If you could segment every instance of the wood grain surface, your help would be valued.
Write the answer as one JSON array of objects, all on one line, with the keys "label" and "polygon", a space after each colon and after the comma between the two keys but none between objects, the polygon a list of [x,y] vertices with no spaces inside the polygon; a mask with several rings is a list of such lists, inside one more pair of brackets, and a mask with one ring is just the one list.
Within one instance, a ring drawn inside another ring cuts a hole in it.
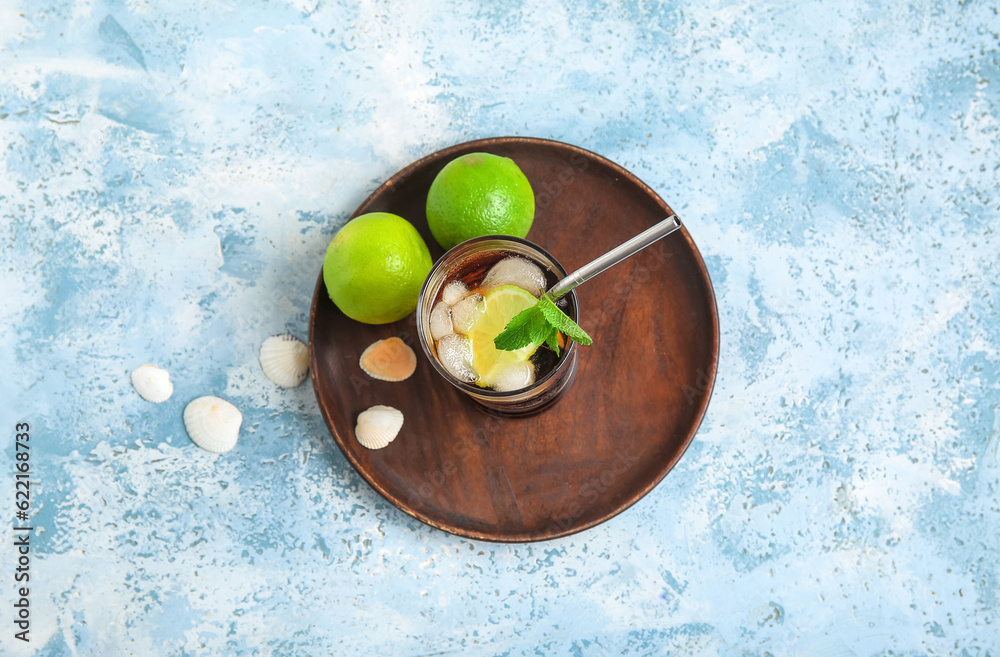
[{"label": "wood grain surface", "polygon": [[[704,262],[685,228],[577,288],[583,328],[594,338],[593,346],[579,348],[579,367],[574,383],[553,407],[528,418],[502,419],[487,414],[432,370],[419,346],[414,314],[392,325],[365,325],[346,318],[331,302],[320,274],[314,295],[309,328],[311,373],[318,402],[334,440],[360,475],[385,498],[405,512],[433,526],[458,535],[494,541],[536,541],[567,535],[599,524],[635,503],[667,474],[691,442],[706,411],[716,374],[720,336],[714,294]],[[443,254],[427,228],[424,205],[431,180],[448,161],[467,152],[488,152],[513,158],[530,180],[536,196],[536,216],[528,238],[546,249],[568,270],[575,269],[673,213],[659,196],[622,167],[590,152],[560,142],[506,136],[459,144],[417,161],[380,186],[352,215],[382,210],[402,215],[419,229],[436,260]],[[417,372],[405,382],[391,383],[369,379],[357,364],[361,353],[372,341],[398,335],[419,354]],[[382,450],[372,451],[359,446],[353,434],[358,413],[375,404],[395,406],[406,417],[398,439]]]}]

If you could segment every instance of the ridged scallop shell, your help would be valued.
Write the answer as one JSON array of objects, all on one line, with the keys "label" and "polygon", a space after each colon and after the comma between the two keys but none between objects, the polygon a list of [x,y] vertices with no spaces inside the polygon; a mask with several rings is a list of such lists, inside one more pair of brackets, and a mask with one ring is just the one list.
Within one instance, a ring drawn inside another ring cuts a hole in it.
[{"label": "ridged scallop shell", "polygon": [[138,394],[147,401],[155,403],[161,403],[169,399],[173,392],[174,388],[167,371],[152,364],[143,364],[131,372],[131,379],[133,386]]},{"label": "ridged scallop shell", "polygon": [[375,342],[365,349],[360,358],[360,366],[370,377],[381,380],[395,382],[404,380],[414,373],[417,363],[417,358],[413,350],[398,337],[392,337]]},{"label": "ridged scallop shell", "polygon": [[402,412],[392,407],[381,405],[375,405],[360,413],[357,419],[355,434],[358,441],[361,445],[369,449],[380,449],[385,447],[395,439],[402,427],[404,418]]},{"label": "ridged scallop shell", "polygon": [[222,453],[229,451],[236,445],[243,417],[239,410],[229,402],[216,396],[204,396],[194,400],[187,405],[184,412],[184,421],[186,429],[193,442],[209,452]]},{"label": "ridged scallop shell", "polygon": [[297,387],[306,379],[309,365],[309,356],[308,347],[294,336],[290,334],[280,334],[269,337],[262,343],[260,351],[260,361],[264,374],[274,383],[283,387]]}]

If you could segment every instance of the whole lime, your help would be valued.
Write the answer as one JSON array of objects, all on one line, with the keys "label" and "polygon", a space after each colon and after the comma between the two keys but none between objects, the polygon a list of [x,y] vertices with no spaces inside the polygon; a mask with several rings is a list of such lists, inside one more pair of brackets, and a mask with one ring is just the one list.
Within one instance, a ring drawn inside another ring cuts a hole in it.
[{"label": "whole lime", "polygon": [[329,245],[324,258],[323,277],[331,300],[347,316],[358,321],[371,324],[389,323],[403,318],[415,309],[421,287],[433,264],[427,246],[413,225],[398,215],[382,212],[373,212],[356,217],[340,229]]},{"label": "whole lime", "polygon": [[430,187],[427,198],[426,213],[430,230],[437,241],[444,249],[448,249],[470,238],[493,234],[500,234],[525,237],[530,229],[534,218],[535,203],[533,191],[527,178],[514,161],[509,158],[486,153],[470,153],[452,160],[437,174]]}]

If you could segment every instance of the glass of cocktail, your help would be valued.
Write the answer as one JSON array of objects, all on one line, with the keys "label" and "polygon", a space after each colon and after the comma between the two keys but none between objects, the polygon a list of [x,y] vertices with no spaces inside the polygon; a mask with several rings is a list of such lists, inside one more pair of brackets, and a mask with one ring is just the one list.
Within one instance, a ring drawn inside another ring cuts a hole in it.
[{"label": "glass of cocktail", "polygon": [[[417,307],[417,327],[421,346],[435,370],[450,383],[487,409],[501,415],[524,415],[540,411],[555,402],[572,382],[577,366],[576,342],[559,337],[558,353],[547,344],[532,345],[513,351],[498,350],[493,342],[514,315],[536,303],[541,294],[567,275],[565,270],[547,251],[526,240],[510,236],[495,235],[473,238],[452,248],[434,265],[421,290]],[[576,293],[570,292],[557,301],[560,309],[575,321],[580,321]]]}]

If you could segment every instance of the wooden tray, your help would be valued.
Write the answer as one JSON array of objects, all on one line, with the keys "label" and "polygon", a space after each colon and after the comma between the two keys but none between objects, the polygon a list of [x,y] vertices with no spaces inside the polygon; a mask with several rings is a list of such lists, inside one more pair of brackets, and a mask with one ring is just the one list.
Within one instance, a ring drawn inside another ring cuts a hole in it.
[{"label": "wooden tray", "polygon": [[[715,379],[719,345],[718,321],[713,289],[704,262],[685,228],[577,288],[583,326],[595,340],[592,346],[579,348],[579,367],[574,383],[553,407],[535,416],[517,419],[494,418],[444,380],[431,367],[419,347],[414,314],[396,323],[373,326],[349,320],[330,301],[321,274],[315,288],[309,327],[311,373],[321,412],[338,446],[363,479],[395,506],[425,523],[458,535],[484,540],[518,542],[552,539],[592,527],[623,511],[651,490],[672,468],[692,440],[705,413]],[[379,187],[352,215],[385,210],[403,216],[420,230],[435,259],[444,254],[428,230],[424,209],[427,190],[438,171],[453,158],[469,152],[488,152],[513,158],[529,179],[536,195],[536,217],[528,238],[544,247],[570,272],[673,213],[664,201],[632,174],[601,156],[564,143],[531,138],[507,137],[474,141],[447,148],[411,164]],[[372,341],[396,335],[417,351],[419,362],[415,375],[400,384],[367,378],[357,363],[361,353]],[[406,418],[398,438],[385,449],[370,452],[353,437],[357,414],[376,403],[400,408]]]}]

